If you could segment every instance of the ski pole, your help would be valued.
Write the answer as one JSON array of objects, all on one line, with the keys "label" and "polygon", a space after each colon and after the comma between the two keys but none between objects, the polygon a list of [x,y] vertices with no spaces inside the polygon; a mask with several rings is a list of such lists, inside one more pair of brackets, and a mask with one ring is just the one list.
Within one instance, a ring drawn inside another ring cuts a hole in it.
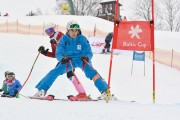
[{"label": "ski pole", "polygon": [[83,58],[83,62],[85,62],[87,64],[100,75],[101,79],[102,77],[98,72],[96,69],[94,69],[92,65],[84,59]]},{"label": "ski pole", "polygon": [[72,60],[70,60],[70,64],[72,68],[72,72],[78,83],[80,83],[80,82],[74,71],[74,68],[72,64]]},{"label": "ski pole", "polygon": [[19,93],[19,95],[25,98],[30,98],[26,96]]},{"label": "ski pole", "polygon": [[40,54],[40,52],[39,52],[33,64],[29,74],[26,80],[23,84],[20,90],[19,89],[19,93],[25,85],[29,78],[31,74],[35,64]]}]

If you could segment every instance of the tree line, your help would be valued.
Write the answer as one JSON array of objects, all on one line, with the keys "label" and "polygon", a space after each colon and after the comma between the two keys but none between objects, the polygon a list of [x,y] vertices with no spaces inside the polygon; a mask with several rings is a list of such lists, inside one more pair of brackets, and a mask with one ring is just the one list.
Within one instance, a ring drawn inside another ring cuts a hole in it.
[{"label": "tree line", "polygon": [[[155,22],[154,20],[156,30],[180,32],[180,0],[155,0]],[[74,9],[75,15],[84,16],[97,16],[98,9],[99,9],[103,6],[99,5],[102,0],[72,0]],[[153,18],[151,18],[152,14],[152,0],[135,0],[135,3],[131,9],[133,9],[133,12],[131,18],[128,19],[132,20],[145,20],[149,21]],[[55,14],[62,14],[62,12],[59,12],[62,6],[60,6],[60,2],[61,4],[62,0],[56,0],[56,6],[53,8],[52,9],[54,10]],[[42,13],[40,9],[38,8],[35,12],[31,11],[26,15],[28,16],[33,16],[42,15]],[[70,0],[66,0],[64,1],[68,1]],[[122,2],[122,0],[119,1]]]}]

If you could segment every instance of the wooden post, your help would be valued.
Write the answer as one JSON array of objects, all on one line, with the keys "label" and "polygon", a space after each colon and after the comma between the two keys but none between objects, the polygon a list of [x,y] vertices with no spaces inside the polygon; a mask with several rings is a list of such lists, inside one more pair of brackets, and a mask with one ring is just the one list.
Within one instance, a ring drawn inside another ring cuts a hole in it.
[{"label": "wooden post", "polygon": [[30,34],[30,23],[28,29],[28,34]]},{"label": "wooden post", "polygon": [[96,35],[96,25],[95,23],[94,30],[94,38]]},{"label": "wooden post", "polygon": [[174,52],[172,48],[172,52],[171,61],[171,67],[173,67],[173,54]]},{"label": "wooden post", "polygon": [[44,35],[45,23],[44,21],[43,30],[43,35]]},{"label": "wooden post", "polygon": [[18,18],[17,20],[17,35],[18,33]]},{"label": "wooden post", "polygon": [[7,34],[8,32],[8,20],[6,21],[7,29]]}]

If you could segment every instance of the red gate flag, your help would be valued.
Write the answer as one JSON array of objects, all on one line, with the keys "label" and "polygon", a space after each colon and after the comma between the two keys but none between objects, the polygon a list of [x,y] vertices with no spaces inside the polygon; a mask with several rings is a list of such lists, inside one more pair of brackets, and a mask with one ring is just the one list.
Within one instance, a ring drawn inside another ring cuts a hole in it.
[{"label": "red gate flag", "polygon": [[150,48],[152,47],[151,43],[151,25],[149,21],[128,21],[126,22],[120,22],[118,26],[118,28],[117,39],[114,39],[113,44],[113,49],[131,50],[136,51],[149,51],[153,50]]}]

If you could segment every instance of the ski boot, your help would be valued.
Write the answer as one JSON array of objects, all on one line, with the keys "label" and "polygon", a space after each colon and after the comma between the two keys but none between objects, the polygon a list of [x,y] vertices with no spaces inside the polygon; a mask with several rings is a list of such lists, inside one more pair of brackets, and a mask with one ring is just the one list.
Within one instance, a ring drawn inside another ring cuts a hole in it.
[{"label": "ski boot", "polygon": [[32,96],[35,98],[40,98],[45,96],[45,91],[43,90],[39,90]]}]

